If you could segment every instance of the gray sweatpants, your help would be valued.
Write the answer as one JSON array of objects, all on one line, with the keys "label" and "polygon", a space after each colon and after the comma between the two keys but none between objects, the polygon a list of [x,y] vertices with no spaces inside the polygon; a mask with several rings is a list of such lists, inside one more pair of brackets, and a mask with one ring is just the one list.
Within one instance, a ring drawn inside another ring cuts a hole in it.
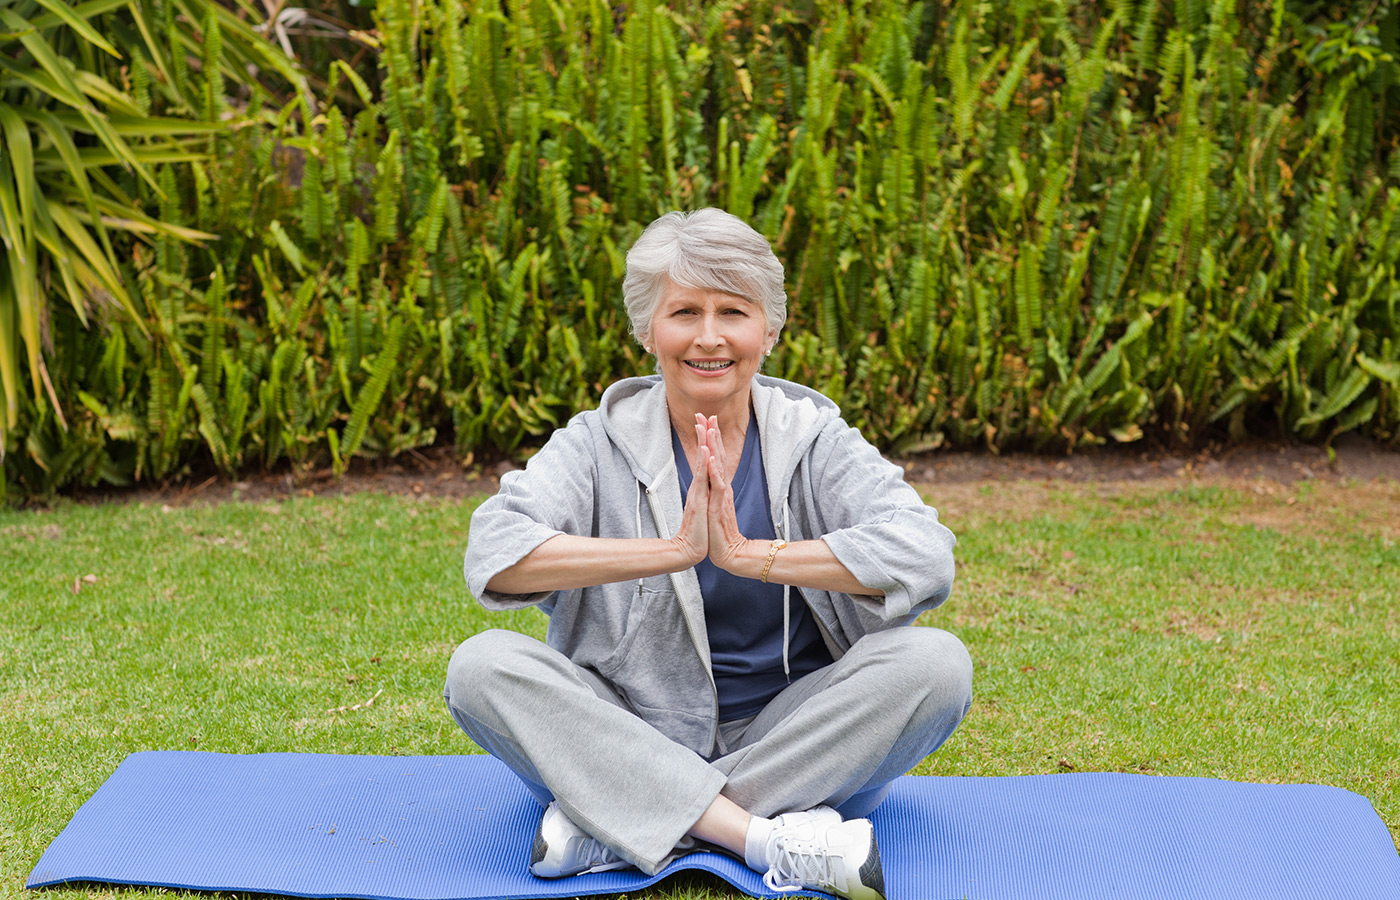
[{"label": "gray sweatpants", "polygon": [[475,742],[508,765],[542,804],[556,799],[572,821],[650,875],[681,850],[693,846],[685,834],[720,793],[755,815],[766,816],[825,804],[836,807],[847,818],[865,816],[883,799],[893,781],[939,747],[963,719],[971,703],[971,659],[959,639],[941,630],[910,625],[864,636],[839,660],[792,683],[755,717],[721,725],[721,751],[709,760],[669,739],[645,722],[605,680],[537,640],[514,632],[493,630],[474,635],[457,648],[449,664],[444,694],[454,719]]}]

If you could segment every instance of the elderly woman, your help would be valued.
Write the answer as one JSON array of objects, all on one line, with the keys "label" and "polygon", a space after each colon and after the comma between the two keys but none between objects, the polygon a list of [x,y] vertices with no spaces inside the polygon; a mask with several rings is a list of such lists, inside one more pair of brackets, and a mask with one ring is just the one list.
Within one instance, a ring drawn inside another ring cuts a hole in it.
[{"label": "elderly woman", "polygon": [[690,849],[719,848],[740,857],[775,890],[815,889],[861,900],[884,897],[879,851],[868,819],[894,779],[939,747],[960,723],[971,702],[971,662],[958,638],[911,622],[949,596],[954,538],[892,465],[840,418],[836,404],[809,388],[758,374],[786,319],[783,269],[764,238],[727,212],[708,210],[666,214],[648,227],[628,254],[624,296],[635,336],[656,359],[658,375],[622,380],[604,392],[599,409],[578,414],[519,472],[509,473],[472,518],[464,571],[470,589],[489,610],[537,605],[550,617],[546,643],[510,631],[485,631],[460,644],[449,665],[444,696],[454,717],[471,739],[507,764],[546,808],[533,845],[531,871],[543,878],[635,865],[649,875]]}]

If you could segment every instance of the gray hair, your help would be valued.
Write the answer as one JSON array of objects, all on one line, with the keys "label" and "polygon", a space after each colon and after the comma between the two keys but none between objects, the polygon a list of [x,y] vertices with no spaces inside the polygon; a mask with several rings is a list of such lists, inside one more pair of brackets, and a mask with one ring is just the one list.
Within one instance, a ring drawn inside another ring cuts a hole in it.
[{"label": "gray hair", "polygon": [[672,211],[651,222],[627,253],[623,293],[633,335],[643,341],[649,340],[652,320],[667,283],[736,295],[756,304],[762,309],[769,332],[777,333],[786,321],[787,309],[783,267],[766,239],[744,221],[721,209],[707,208],[687,213]]}]

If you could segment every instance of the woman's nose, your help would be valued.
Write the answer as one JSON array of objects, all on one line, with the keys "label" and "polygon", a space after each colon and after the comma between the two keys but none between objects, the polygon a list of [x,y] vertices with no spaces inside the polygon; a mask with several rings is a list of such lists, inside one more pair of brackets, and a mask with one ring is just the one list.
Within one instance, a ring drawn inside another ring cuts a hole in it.
[{"label": "woman's nose", "polygon": [[701,318],[701,322],[697,339],[702,345],[707,347],[716,346],[722,339],[717,317],[711,314],[704,314]]}]

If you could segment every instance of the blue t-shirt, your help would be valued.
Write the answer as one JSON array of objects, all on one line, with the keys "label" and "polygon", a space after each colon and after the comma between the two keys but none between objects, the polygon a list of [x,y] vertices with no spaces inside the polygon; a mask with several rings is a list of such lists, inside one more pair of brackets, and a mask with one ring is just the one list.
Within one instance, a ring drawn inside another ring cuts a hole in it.
[{"label": "blue t-shirt", "polygon": [[[755,715],[788,685],[783,668],[783,586],[737,576],[718,568],[707,558],[695,566],[701,589],[721,721],[730,721]],[[733,480],[736,517],[743,536],[769,542],[777,536],[769,512],[767,484],[763,469],[757,423],[752,413],[739,465]],[[833,660],[798,589],[791,596],[789,663],[792,680],[830,664]],[[673,447],[683,500],[692,483],[692,473],[678,437],[673,429]]]}]

